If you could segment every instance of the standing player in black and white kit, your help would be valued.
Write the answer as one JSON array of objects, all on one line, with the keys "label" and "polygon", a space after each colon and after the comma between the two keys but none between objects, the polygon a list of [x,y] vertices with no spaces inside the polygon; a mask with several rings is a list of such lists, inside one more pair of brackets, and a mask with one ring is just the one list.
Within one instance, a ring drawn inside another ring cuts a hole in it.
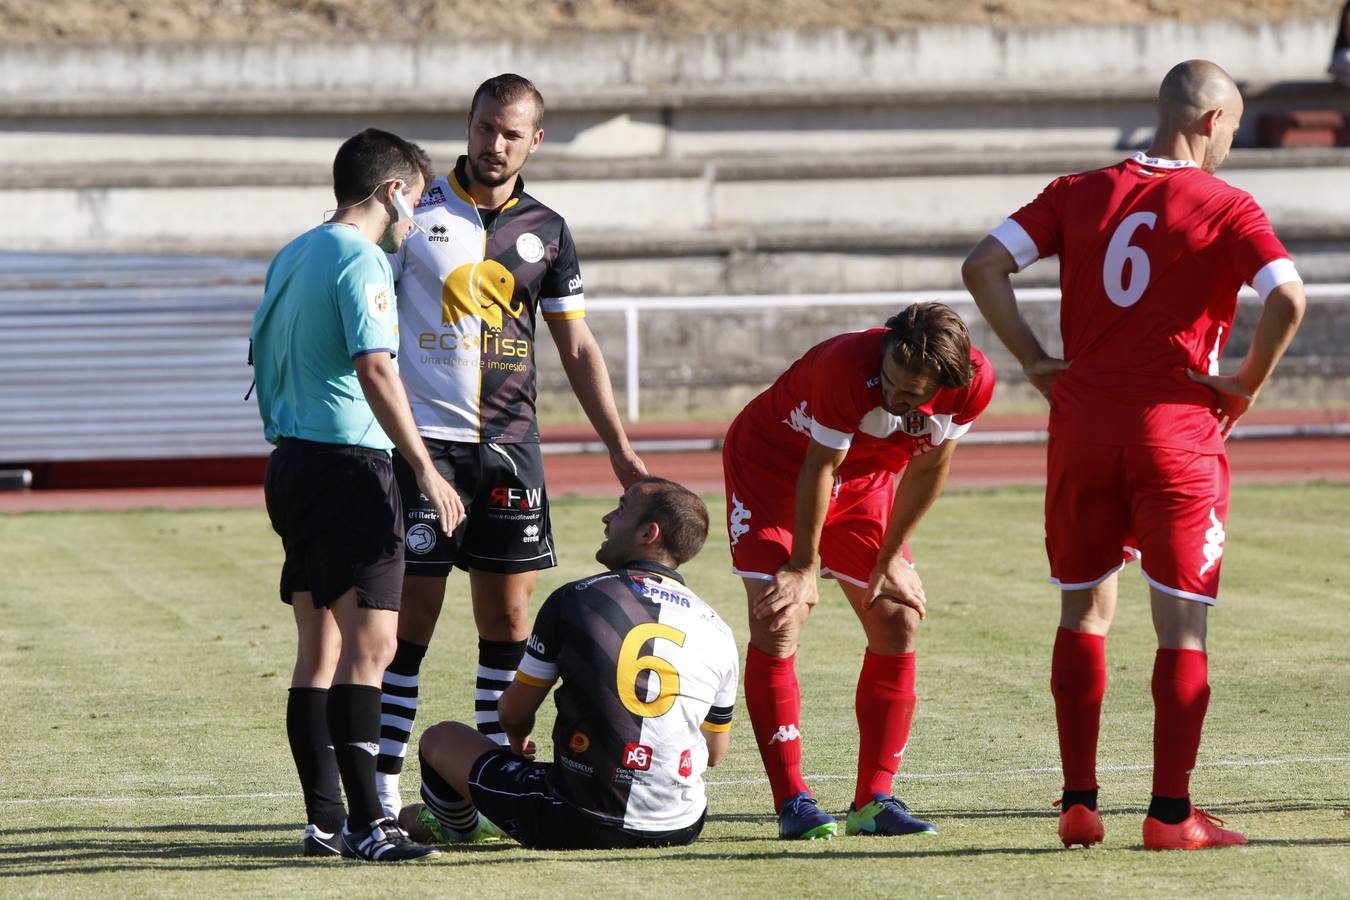
[{"label": "standing player in black and white kit", "polygon": [[[502,749],[466,725],[446,721],[426,731],[420,741],[423,809],[410,805],[399,818],[422,839],[440,842],[462,840],[479,829],[480,813],[527,847],[543,849],[592,849],[664,846],[690,844],[701,832],[707,804],[701,774],[725,754],[737,686],[738,652],[729,629],[712,609],[689,590],[675,568],[695,555],[708,534],[708,511],[700,499],[685,488],[663,479],[645,478],[626,491],[616,508],[604,517],[606,539],[595,558],[611,570],[561,587],[542,606],[515,681],[500,700],[501,720],[511,744]],[[560,677],[553,734],[554,763],[536,763],[530,735],[538,709]]]},{"label": "standing player in black and white kit", "polygon": [[416,714],[419,669],[443,602],[448,574],[454,566],[467,570],[479,645],[475,709],[478,728],[500,744],[506,743],[497,716],[497,698],[510,682],[523,653],[529,625],[528,605],[538,570],[555,566],[535,411],[535,318],[542,311],[577,399],[609,451],[613,470],[625,488],[646,473],[630,446],[618,417],[604,360],[584,318],[584,292],[572,237],[562,217],[524,192],[520,170],[542,140],[543,99],[530,81],[507,73],[481,84],[471,103],[467,155],[460,157],[452,173],[431,181],[416,208],[417,231],[390,260],[398,284],[401,370],[418,428],[437,467],[460,491],[467,517],[448,539],[440,533],[436,511],[422,496],[409,469],[397,455],[394,462],[405,509],[406,565],[396,655],[384,678],[379,768],[382,805],[393,814],[399,808],[398,778]]}]

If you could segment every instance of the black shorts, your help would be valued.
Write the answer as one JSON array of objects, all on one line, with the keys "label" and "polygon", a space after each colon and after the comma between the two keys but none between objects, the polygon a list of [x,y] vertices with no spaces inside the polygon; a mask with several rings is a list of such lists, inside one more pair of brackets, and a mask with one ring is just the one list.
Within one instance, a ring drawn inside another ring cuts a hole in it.
[{"label": "black shorts", "polygon": [[329,606],[354,586],[361,608],[399,610],[404,551],[401,527],[401,500],[393,484],[392,462],[386,451],[282,438],[268,460],[264,481],[266,506],[272,526],[282,539],[285,555],[280,582],[280,599],[290,604],[293,592],[312,592],[315,608]]},{"label": "black shorts", "polygon": [[557,565],[552,542],[542,457],[538,443],[483,443],[449,442],[423,438],[427,449],[438,470],[456,489],[466,510],[465,518],[448,538],[441,532],[437,511],[421,494],[411,467],[395,452],[394,471],[403,502],[407,575],[445,576],[455,567],[507,574],[545,569]]},{"label": "black shorts", "polygon": [[675,831],[656,833],[634,831],[604,824],[555,796],[547,782],[549,764],[533,762],[505,748],[488,750],[474,762],[470,772],[469,783],[472,801],[483,815],[527,848],[549,850],[594,849],[625,849],[689,845],[698,838],[703,826],[706,810],[693,825]]}]

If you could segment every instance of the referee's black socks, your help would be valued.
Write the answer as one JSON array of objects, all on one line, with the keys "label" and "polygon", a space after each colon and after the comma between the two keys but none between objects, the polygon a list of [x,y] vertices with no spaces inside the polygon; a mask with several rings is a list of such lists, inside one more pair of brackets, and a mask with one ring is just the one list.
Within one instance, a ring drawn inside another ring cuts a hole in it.
[{"label": "referee's black socks", "polygon": [[342,803],[337,764],[327,722],[328,689],[292,687],[289,692],[287,707],[287,734],[303,793],[308,823],[329,834],[335,833],[341,828],[346,816]]},{"label": "referee's black socks", "polygon": [[355,831],[368,827],[370,823],[383,816],[375,785],[376,761],[379,749],[381,691],[379,687],[351,684],[335,684],[330,688],[327,712],[327,720],[338,768],[349,805],[350,830]]}]

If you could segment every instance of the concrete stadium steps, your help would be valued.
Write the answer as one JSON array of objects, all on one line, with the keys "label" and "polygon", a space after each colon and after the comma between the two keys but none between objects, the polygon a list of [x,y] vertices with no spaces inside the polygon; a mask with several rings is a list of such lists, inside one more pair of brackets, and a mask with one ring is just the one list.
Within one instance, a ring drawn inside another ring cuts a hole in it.
[{"label": "concrete stadium steps", "polygon": [[[1010,211],[1028,201],[1054,175],[1109,164],[1123,157],[1123,150],[1067,151],[1028,153],[974,152],[919,154],[733,158],[710,160],[581,160],[542,155],[528,169],[530,190],[565,213],[576,234],[591,293],[602,295],[801,292],[959,286],[959,261],[978,238]],[[40,201],[43,214],[0,217],[0,245],[18,249],[76,252],[156,252],[268,256],[291,237],[317,223],[332,202],[327,164],[236,161],[214,165],[92,161],[76,169],[29,162],[0,165],[0,206],[22,210]],[[1350,195],[1350,149],[1236,150],[1223,176],[1254,194],[1265,205],[1310,281],[1350,279],[1350,234],[1340,198]],[[1029,283],[1054,283],[1053,265],[1033,268]]]}]

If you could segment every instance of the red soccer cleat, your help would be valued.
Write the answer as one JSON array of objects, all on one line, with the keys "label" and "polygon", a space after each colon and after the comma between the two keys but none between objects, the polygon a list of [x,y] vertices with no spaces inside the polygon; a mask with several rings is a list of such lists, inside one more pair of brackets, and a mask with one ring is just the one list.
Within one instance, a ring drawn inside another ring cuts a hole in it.
[{"label": "red soccer cleat", "polygon": [[[1092,810],[1081,804],[1077,804],[1060,813],[1058,827],[1059,836],[1065,847],[1069,848],[1076,843],[1086,847],[1104,841],[1104,827],[1099,810]],[[1059,806],[1061,801],[1055,801],[1055,806]]]},{"label": "red soccer cleat", "polygon": [[1190,817],[1178,824],[1166,824],[1153,817],[1146,817],[1143,824],[1143,843],[1146,850],[1193,850],[1214,847],[1244,845],[1249,842],[1243,835],[1235,831],[1223,829],[1217,826],[1224,824],[1223,820],[1193,806]]}]

